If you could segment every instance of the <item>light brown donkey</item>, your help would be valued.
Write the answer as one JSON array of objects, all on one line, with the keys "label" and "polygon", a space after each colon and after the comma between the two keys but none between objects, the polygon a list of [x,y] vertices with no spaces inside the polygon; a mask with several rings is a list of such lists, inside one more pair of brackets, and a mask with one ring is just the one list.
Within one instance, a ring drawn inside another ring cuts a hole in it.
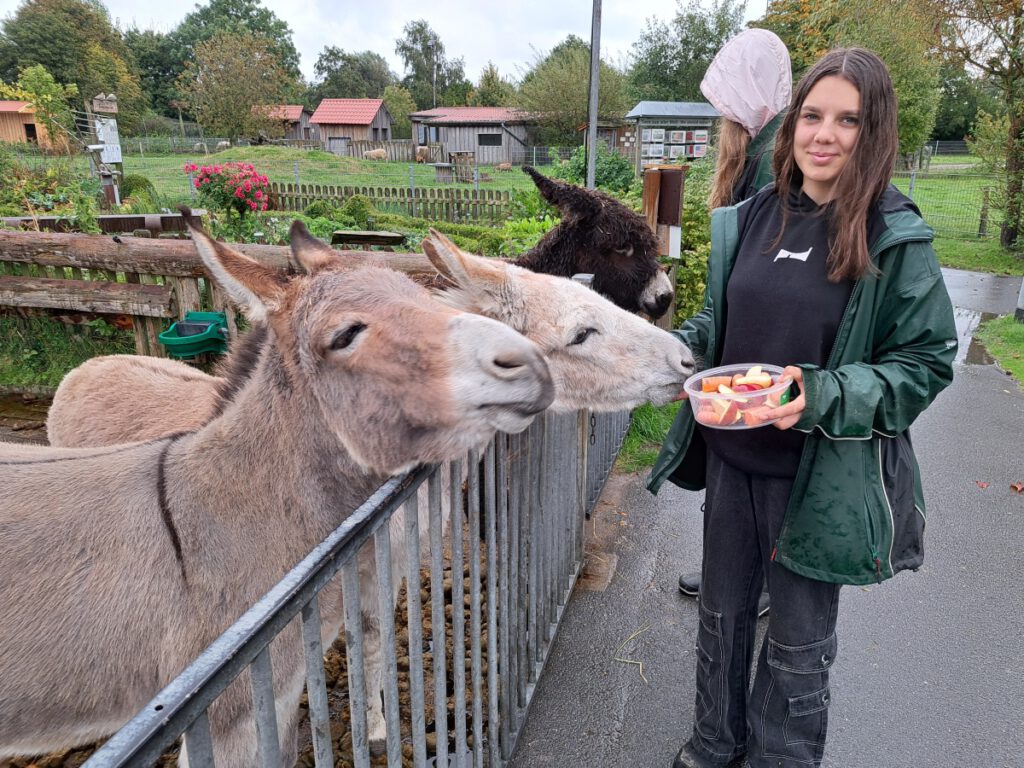
[{"label": "light brown donkey", "polygon": [[[391,475],[421,462],[445,461],[485,442],[497,429],[519,431],[552,401],[552,381],[536,346],[502,324],[442,306],[402,274],[372,266],[340,271],[317,251],[295,250],[308,274],[290,280],[194,230],[195,243],[210,273],[236,303],[268,328],[256,365],[221,414],[197,431],[136,444],[90,449],[46,449],[0,444],[0,757],[38,753],[100,739],[120,726]],[[214,704],[210,714],[216,761],[219,768],[249,768],[258,763],[248,676],[243,674]],[[282,766],[294,764],[299,695],[303,684],[303,654],[295,621],[271,646]],[[342,621],[340,591],[332,581],[321,602],[324,642],[334,641]]]}]

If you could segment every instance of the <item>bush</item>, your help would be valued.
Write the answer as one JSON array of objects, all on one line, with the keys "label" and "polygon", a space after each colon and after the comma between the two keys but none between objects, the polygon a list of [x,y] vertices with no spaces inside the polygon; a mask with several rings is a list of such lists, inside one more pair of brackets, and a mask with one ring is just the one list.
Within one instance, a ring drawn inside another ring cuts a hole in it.
[{"label": "bush", "polygon": [[222,164],[207,166],[199,166],[195,164],[186,164],[184,168],[185,172],[195,174],[193,182],[198,193],[200,202],[208,207],[222,210],[226,212],[235,211],[243,218],[247,212],[266,211],[269,205],[270,186],[267,176],[257,173],[252,163],[228,162]]},{"label": "bush", "polygon": [[[602,189],[617,193],[622,193],[629,189],[636,176],[633,162],[625,156],[608,150],[603,143],[598,143],[595,164],[595,185]],[[569,159],[558,172],[559,177],[574,184],[583,185],[586,180],[586,150],[582,146],[577,148]]]},{"label": "bush", "polygon": [[134,210],[142,212],[152,212],[160,209],[159,196],[153,183],[146,177],[140,174],[127,174],[122,181],[120,188],[120,193],[122,204],[130,207]]},{"label": "bush", "polygon": [[308,205],[303,212],[304,216],[312,218],[322,218],[333,219],[338,217],[340,211],[330,201],[322,199],[317,199]]},{"label": "bush", "polygon": [[369,198],[365,195],[357,194],[351,196],[339,209],[340,214],[353,220],[357,226],[365,229],[369,227],[369,219],[377,217],[377,212]]}]

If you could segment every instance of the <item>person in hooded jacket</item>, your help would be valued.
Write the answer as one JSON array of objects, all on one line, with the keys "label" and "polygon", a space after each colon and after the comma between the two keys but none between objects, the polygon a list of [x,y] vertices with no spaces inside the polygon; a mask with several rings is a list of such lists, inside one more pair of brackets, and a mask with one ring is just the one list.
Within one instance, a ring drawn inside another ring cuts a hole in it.
[{"label": "person in hooded jacket", "polygon": [[[700,85],[701,92],[722,116],[719,125],[715,173],[709,197],[709,207],[713,209],[738,203],[750,197],[774,179],[772,167],[775,136],[791,97],[792,85],[791,61],[787,47],[775,33],[762,29],[747,29],[729,40],[719,51],[711,63]],[[690,571],[679,576],[679,588],[685,595],[698,596],[700,584],[700,571]],[[758,603],[758,615],[763,617],[769,611],[769,596],[763,591]]]},{"label": "person in hooded jacket", "polygon": [[[824,753],[830,700],[829,672],[838,652],[836,626],[840,585],[877,583],[922,564],[925,511],[920,475],[908,432],[911,424],[952,380],[957,338],[952,308],[931,243],[933,234],[912,202],[889,184],[898,148],[896,99],[888,69],[876,54],[851,47],[828,52],[801,80],[778,133],[774,161],[776,182],[740,204],[715,210],[704,308],[675,332],[708,367],[751,361],[780,365],[793,382],[791,402],[747,412],[774,425],[744,430],[718,430],[695,423],[691,409],[680,409],[649,478],[648,487],[655,494],[666,480],[691,490],[705,488],[703,564],[697,635],[696,700],[692,733],[674,760],[675,768],[739,765],[746,759],[752,768],[819,767]],[[756,602],[765,578],[773,604],[751,689],[749,685],[756,625]]]}]

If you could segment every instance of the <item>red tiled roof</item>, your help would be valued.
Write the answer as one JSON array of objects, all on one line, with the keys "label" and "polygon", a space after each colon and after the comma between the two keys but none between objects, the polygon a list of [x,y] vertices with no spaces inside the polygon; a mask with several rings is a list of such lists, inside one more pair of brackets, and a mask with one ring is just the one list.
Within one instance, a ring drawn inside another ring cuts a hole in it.
[{"label": "red tiled roof", "polygon": [[29,101],[0,100],[0,112],[11,113],[15,113],[34,112],[34,109]]},{"label": "red tiled roof", "polygon": [[278,119],[289,122],[299,122],[304,108],[302,105],[265,105],[267,106],[254,105],[253,110],[261,109],[265,110],[268,117]]},{"label": "red tiled roof", "polygon": [[416,121],[435,124],[475,124],[490,123],[499,124],[505,122],[523,122],[530,119],[529,114],[515,108],[501,107],[438,107],[413,113],[409,116]]},{"label": "red tiled roof", "polygon": [[323,99],[311,117],[311,122],[321,124],[368,125],[373,121],[383,104],[383,99],[358,99],[339,98],[335,99]]}]

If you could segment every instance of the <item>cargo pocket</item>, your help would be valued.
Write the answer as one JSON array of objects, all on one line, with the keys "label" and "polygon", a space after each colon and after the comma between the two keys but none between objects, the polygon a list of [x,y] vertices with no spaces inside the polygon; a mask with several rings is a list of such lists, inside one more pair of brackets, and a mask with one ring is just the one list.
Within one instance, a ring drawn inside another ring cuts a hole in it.
[{"label": "cargo pocket", "polygon": [[695,646],[697,671],[696,686],[695,728],[702,737],[711,741],[717,740],[721,735],[725,684],[723,664],[724,653],[721,626],[721,614],[706,609],[702,604],[698,602],[699,622]]},{"label": "cargo pocket", "polygon": [[824,747],[827,725],[827,710],[831,699],[828,684],[828,671],[834,662],[837,650],[837,638],[834,634],[822,641],[804,646],[785,646],[769,638],[768,647],[768,660],[773,681],[773,689],[763,724],[765,753],[805,761],[820,760]]}]

